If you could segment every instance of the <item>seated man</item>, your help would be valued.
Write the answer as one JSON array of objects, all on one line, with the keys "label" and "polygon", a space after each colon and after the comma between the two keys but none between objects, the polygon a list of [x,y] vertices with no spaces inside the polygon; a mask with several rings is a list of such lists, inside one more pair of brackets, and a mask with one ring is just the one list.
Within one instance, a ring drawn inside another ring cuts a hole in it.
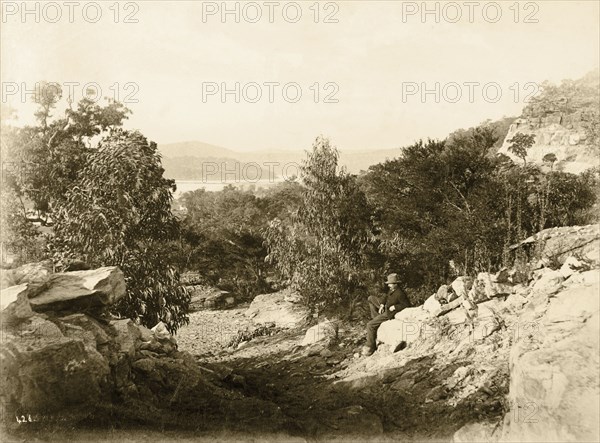
[{"label": "seated man", "polygon": [[380,299],[374,295],[368,298],[372,319],[367,324],[367,342],[362,353],[367,356],[372,355],[376,348],[376,340],[377,330],[383,322],[394,318],[397,313],[406,308],[411,306],[407,296],[399,287],[398,275],[393,273],[388,276],[386,283],[389,287],[389,293]]}]

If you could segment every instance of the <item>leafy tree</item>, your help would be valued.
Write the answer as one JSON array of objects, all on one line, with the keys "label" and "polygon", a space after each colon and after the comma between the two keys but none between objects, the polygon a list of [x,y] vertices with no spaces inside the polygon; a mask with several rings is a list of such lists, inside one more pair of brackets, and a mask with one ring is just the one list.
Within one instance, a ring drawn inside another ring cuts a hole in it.
[{"label": "leafy tree", "polygon": [[56,215],[55,237],[53,243],[57,259],[80,257],[93,266],[118,265],[126,275],[127,295],[114,307],[117,312],[140,321],[150,328],[162,319],[172,332],[188,321],[186,312],[190,301],[185,289],[179,284],[178,274],[168,262],[162,250],[166,241],[176,238],[178,234],[178,224],[170,209],[172,193],[175,189],[174,181],[163,178],[163,171],[155,143],[150,143],[139,133],[117,129],[102,139],[97,148],[88,154],[77,185],[70,190]]},{"label": "leafy tree", "polygon": [[557,160],[557,158],[555,154],[553,153],[547,153],[542,159],[542,161],[545,163],[549,163],[552,170],[553,167],[553,165]]},{"label": "leafy tree", "polygon": [[509,151],[513,153],[524,161],[524,164],[526,164],[527,150],[532,147],[535,142],[535,136],[532,134],[524,134],[519,132],[507,141],[512,144],[508,148]]},{"label": "leafy tree", "polygon": [[594,149],[593,153],[594,152],[597,154],[600,150],[600,111],[597,109],[592,109],[582,113],[582,122],[586,136],[586,144]]},{"label": "leafy tree", "polygon": [[[38,125],[13,128],[2,140],[3,156],[19,166],[18,174],[11,174],[8,181],[13,201],[8,205],[12,230],[19,245],[31,244],[34,237],[39,252],[39,234],[27,219],[27,211],[32,208],[37,211],[43,224],[49,224],[52,217],[56,224],[48,245],[59,269],[74,258],[83,259],[93,266],[117,265],[125,272],[128,295],[113,308],[120,314],[139,319],[148,326],[154,326],[159,319],[164,320],[172,331],[185,322],[189,298],[178,282],[178,277],[162,250],[164,242],[177,235],[177,223],[170,211],[171,194],[175,183],[162,178],[163,171],[155,144],[149,144],[140,134],[124,131],[120,128],[130,111],[113,100],[103,107],[84,97],[74,108],[70,101],[63,116],[55,118],[52,114],[62,95],[59,85],[43,83],[32,100],[39,105],[36,115]],[[15,214],[14,208],[21,209],[21,214]]]},{"label": "leafy tree", "polygon": [[268,218],[266,202],[247,191],[242,191],[230,185],[218,192],[208,192],[202,189],[186,193],[182,198],[188,214],[182,219],[184,241],[174,250],[174,254],[185,258],[182,270],[197,272],[210,284],[217,285],[221,288],[235,292],[242,297],[249,298],[256,294],[270,290],[266,280],[268,275],[265,262],[266,250],[263,244],[262,230],[266,227]]},{"label": "leafy tree", "polygon": [[446,283],[458,274],[475,274],[480,271],[492,271],[503,265],[511,265],[515,257],[509,247],[532,233],[548,227],[589,222],[589,211],[596,199],[594,190],[597,178],[595,172],[579,176],[559,172],[543,173],[538,166],[529,164],[517,165],[506,155],[495,156],[496,136],[492,128],[485,126],[454,133],[445,141],[418,142],[404,149],[398,159],[373,166],[360,182],[371,204],[375,206],[380,224],[379,239],[387,260],[386,268],[397,270],[406,286],[412,289],[413,302],[421,302],[442,283]]},{"label": "leafy tree", "polygon": [[20,165],[20,172],[11,185],[16,193],[31,200],[34,209],[46,215],[51,215],[54,207],[62,204],[66,193],[75,186],[86,161],[86,157],[93,148],[93,140],[98,137],[122,126],[130,111],[118,102],[110,101],[103,107],[86,98],[80,101],[74,111],[70,103],[63,117],[51,119],[53,110],[62,96],[62,91],[57,84],[42,82],[32,100],[40,106],[35,114],[39,125],[15,128],[6,140],[6,154],[9,160]]},{"label": "leafy tree", "polygon": [[301,168],[303,184],[302,201],[297,217],[292,217],[290,224],[277,219],[270,223],[266,236],[269,253],[268,259],[290,283],[298,288],[305,304],[315,311],[339,310],[340,306],[351,308],[356,300],[357,291],[366,276],[360,274],[365,268],[367,251],[373,238],[373,226],[370,207],[355,178],[338,167],[339,152],[324,137],[318,137]]}]

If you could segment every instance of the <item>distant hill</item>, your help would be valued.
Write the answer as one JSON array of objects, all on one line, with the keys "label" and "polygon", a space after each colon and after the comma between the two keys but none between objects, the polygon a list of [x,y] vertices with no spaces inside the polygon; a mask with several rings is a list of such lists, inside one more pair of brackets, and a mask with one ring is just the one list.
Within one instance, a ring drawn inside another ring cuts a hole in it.
[{"label": "distant hill", "polygon": [[[256,176],[259,172],[264,179],[295,175],[299,172],[297,168],[305,158],[305,152],[301,150],[265,150],[246,152],[242,152],[198,141],[185,142],[159,145],[159,150],[163,157],[163,165],[165,169],[165,176],[179,180],[213,180],[218,181],[221,177],[225,177],[229,180]],[[395,149],[354,151],[340,150],[340,164],[346,167],[349,172],[356,173],[366,169],[370,166],[400,156],[400,148]]]}]

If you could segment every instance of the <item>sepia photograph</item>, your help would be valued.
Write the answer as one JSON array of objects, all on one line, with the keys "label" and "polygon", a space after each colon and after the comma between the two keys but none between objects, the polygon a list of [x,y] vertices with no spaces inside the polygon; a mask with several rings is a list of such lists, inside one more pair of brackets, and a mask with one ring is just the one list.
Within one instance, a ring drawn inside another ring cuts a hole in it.
[{"label": "sepia photograph", "polygon": [[600,0],[405,1],[393,0],[200,1],[188,0],[0,1],[0,442],[5,443],[289,443],[406,443],[600,442]]}]

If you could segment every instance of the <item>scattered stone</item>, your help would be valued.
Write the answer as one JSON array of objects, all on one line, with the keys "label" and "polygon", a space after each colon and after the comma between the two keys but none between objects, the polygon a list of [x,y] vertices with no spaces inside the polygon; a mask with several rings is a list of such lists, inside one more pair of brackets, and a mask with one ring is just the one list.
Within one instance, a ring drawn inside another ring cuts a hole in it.
[{"label": "scattered stone", "polygon": [[451,285],[454,291],[458,296],[458,297],[462,297],[466,298],[473,284],[473,278],[466,276],[460,276],[453,281]]},{"label": "scattered stone", "polygon": [[91,266],[83,261],[81,260],[73,260],[65,267],[64,271],[67,272],[90,270]]},{"label": "scattered stone", "polygon": [[404,377],[399,380],[391,384],[391,389],[398,391],[403,391],[410,392],[410,390],[414,385],[415,383],[413,379],[409,378],[404,378]]},{"label": "scattered stone", "polygon": [[441,309],[438,315],[443,315],[457,308],[462,305],[465,299],[464,297],[460,297],[458,298],[445,304],[441,305]]},{"label": "scattered stone", "polygon": [[553,294],[557,292],[561,289],[564,278],[560,270],[554,270],[543,268],[543,269],[534,273],[534,277],[535,281],[532,285],[532,292],[541,292],[547,294]]},{"label": "scattered stone", "polygon": [[441,303],[437,300],[436,295],[437,294],[433,294],[427,299],[423,305],[423,309],[427,311],[431,316],[438,316],[442,311],[442,307]]},{"label": "scattered stone", "polygon": [[154,358],[158,358],[159,356],[159,354],[148,350],[141,350],[137,352],[139,353],[138,354],[144,357]]},{"label": "scattered stone", "polygon": [[333,356],[332,358],[328,358],[326,361],[327,364],[333,366],[340,364],[344,359],[344,357],[342,356]]},{"label": "scattered stone", "polygon": [[255,297],[250,306],[246,312],[246,316],[252,319],[256,323],[263,323],[274,322],[278,327],[289,328],[293,328],[302,325],[308,317],[308,310],[299,304],[284,300],[289,294],[290,290],[285,290],[276,293],[259,295]]},{"label": "scattered stone", "polygon": [[302,342],[301,345],[305,346],[327,340],[331,340],[337,337],[338,329],[336,324],[328,320],[326,320],[317,324],[308,329]]},{"label": "scattered stone", "polygon": [[560,270],[561,275],[565,279],[569,278],[572,275],[577,272],[587,271],[589,268],[585,263],[570,255],[565,261],[562,266]]},{"label": "scattered stone", "polygon": [[156,367],[156,359],[154,358],[142,358],[132,363],[132,368],[138,370],[142,372],[149,373],[155,371]]},{"label": "scattered stone", "polygon": [[136,325],[140,332],[140,337],[143,342],[148,342],[154,339],[154,335],[152,331],[146,327],[142,325],[138,324],[139,325]]},{"label": "scattered stone", "polygon": [[482,272],[478,274],[468,295],[469,299],[474,303],[480,303],[498,296],[514,294],[514,289],[512,285],[504,283],[497,282],[496,277],[486,272]]},{"label": "scattered stone", "polygon": [[433,388],[429,392],[426,397],[426,400],[430,400],[434,402],[437,401],[441,400],[447,397],[447,393],[444,386],[440,385]]},{"label": "scattered stone", "polygon": [[325,358],[328,358],[334,355],[334,354],[331,350],[327,349],[323,349],[320,353],[321,356]]},{"label": "scattered stone", "polygon": [[441,285],[438,289],[437,293],[435,294],[435,298],[438,302],[443,303],[448,302],[448,293],[449,287],[446,285]]},{"label": "scattered stone", "polygon": [[63,317],[60,320],[66,324],[79,326],[84,332],[90,333],[93,338],[95,348],[97,348],[110,342],[109,336],[99,322],[84,314],[79,313]]},{"label": "scattered stone", "polygon": [[492,300],[487,302],[482,303],[478,306],[473,333],[473,338],[476,340],[482,340],[489,336],[496,331],[500,329],[500,325],[499,316],[491,306],[494,305],[494,301]]},{"label": "scattered stone", "polygon": [[457,325],[470,322],[471,320],[471,316],[468,311],[461,306],[460,309],[455,309],[451,311],[444,313],[444,315],[448,320],[451,325]]}]

